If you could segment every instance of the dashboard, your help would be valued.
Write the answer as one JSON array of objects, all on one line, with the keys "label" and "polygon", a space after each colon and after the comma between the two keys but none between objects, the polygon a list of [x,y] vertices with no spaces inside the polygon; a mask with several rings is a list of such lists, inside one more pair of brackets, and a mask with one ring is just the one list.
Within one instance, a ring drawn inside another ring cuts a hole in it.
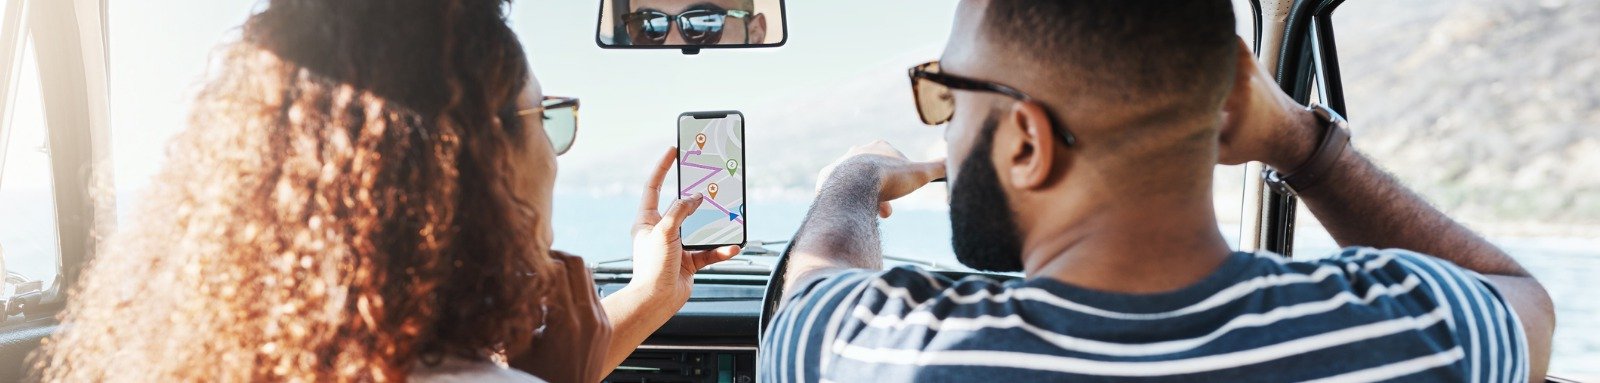
[{"label": "dashboard", "polygon": [[[690,299],[679,312],[651,336],[615,370],[602,382],[632,383],[665,382],[754,383],[759,318],[766,279],[730,277],[697,278]],[[597,275],[596,284],[602,296],[612,294],[626,285],[626,278]]]},{"label": "dashboard", "polygon": [[[689,300],[679,312],[645,341],[640,347],[603,381],[620,383],[671,382],[746,383],[755,382],[755,360],[768,275],[774,269],[783,269],[783,262],[779,261],[774,267],[752,263],[748,267],[712,266],[725,274],[709,274],[704,270],[698,275]],[[601,295],[608,295],[622,289],[629,280],[624,268],[609,269],[602,267],[597,269],[595,281]],[[1020,277],[1015,275],[943,270],[934,270],[938,274],[953,280],[979,277],[1003,282]]]}]

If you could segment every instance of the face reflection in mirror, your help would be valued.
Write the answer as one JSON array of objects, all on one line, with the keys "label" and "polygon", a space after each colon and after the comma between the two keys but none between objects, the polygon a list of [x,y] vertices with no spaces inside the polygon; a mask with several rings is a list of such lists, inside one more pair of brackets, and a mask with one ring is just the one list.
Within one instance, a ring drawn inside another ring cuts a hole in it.
[{"label": "face reflection in mirror", "polygon": [[709,45],[737,45],[766,43],[766,15],[754,11],[755,0],[613,0],[619,12],[616,23],[624,29],[625,35],[614,42],[619,45],[695,46]]}]

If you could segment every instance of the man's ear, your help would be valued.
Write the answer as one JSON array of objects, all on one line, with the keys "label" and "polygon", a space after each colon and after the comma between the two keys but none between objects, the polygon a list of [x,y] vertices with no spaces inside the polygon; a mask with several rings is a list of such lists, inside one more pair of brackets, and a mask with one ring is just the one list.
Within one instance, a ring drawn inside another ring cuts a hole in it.
[{"label": "man's ear", "polygon": [[[1034,102],[1015,102],[1001,123],[1001,130],[1011,130],[1010,134],[996,137],[997,153],[1002,160],[1002,171],[1007,172],[1009,181],[1013,187],[1026,190],[1037,189],[1049,186],[1053,178],[1053,173],[1063,169],[1058,167],[1066,165],[1056,163],[1056,141],[1052,121],[1042,106]],[[1003,136],[1012,136],[1004,146],[1005,150],[1000,150]]]},{"label": "man's ear", "polygon": [[748,27],[748,44],[766,44],[765,36],[767,28],[766,18],[764,14],[757,14],[750,19]]},{"label": "man's ear", "polygon": [[1225,145],[1231,141],[1233,131],[1236,125],[1234,117],[1242,115],[1248,106],[1252,91],[1250,84],[1252,77],[1258,69],[1256,59],[1248,43],[1241,37],[1236,39],[1237,45],[1233,83],[1223,105],[1224,122],[1221,127],[1218,137],[1221,144]]}]

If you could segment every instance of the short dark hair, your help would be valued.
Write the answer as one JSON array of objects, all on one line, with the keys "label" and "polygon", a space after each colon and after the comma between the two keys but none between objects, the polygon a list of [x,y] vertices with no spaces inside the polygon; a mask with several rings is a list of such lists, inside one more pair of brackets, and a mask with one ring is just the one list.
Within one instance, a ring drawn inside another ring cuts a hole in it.
[{"label": "short dark hair", "polygon": [[1218,107],[1231,87],[1236,50],[1235,21],[1231,2],[1225,0],[992,0],[982,22],[988,41],[1007,49],[1033,69],[1070,84],[1072,88],[1093,90],[1074,97],[1100,97],[1111,101],[1133,103],[1155,97],[1170,101],[1177,100],[1178,106],[1189,112]]}]

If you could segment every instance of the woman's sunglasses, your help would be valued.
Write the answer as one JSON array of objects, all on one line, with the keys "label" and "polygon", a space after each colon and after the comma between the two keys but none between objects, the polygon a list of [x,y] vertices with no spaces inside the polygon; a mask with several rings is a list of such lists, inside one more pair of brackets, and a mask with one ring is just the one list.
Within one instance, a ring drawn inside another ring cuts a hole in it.
[{"label": "woman's sunglasses", "polygon": [[[926,63],[912,67],[908,72],[919,117],[926,125],[938,125],[946,123],[952,119],[955,108],[955,100],[951,89],[997,93],[1024,102],[1033,102],[1032,98],[1013,88],[1004,85],[942,73],[938,61],[931,61]],[[1075,136],[1057,121],[1053,124],[1060,128],[1054,130],[1068,146],[1073,146],[1076,142]]]},{"label": "woman's sunglasses", "polygon": [[558,156],[567,152],[573,145],[578,128],[578,118],[579,102],[577,98],[551,96],[545,96],[540,107],[521,109],[516,112],[519,117],[526,117],[538,115],[543,119],[543,127],[555,152]]},{"label": "woman's sunglasses", "polygon": [[[675,15],[653,10],[641,10],[623,15],[622,20],[634,45],[660,45],[665,43],[674,21],[676,22],[679,32],[686,44],[695,45],[711,45],[720,43],[727,16],[742,19],[749,16],[749,12],[741,10],[706,9],[694,9]],[[748,30],[744,41],[748,45]]]}]

